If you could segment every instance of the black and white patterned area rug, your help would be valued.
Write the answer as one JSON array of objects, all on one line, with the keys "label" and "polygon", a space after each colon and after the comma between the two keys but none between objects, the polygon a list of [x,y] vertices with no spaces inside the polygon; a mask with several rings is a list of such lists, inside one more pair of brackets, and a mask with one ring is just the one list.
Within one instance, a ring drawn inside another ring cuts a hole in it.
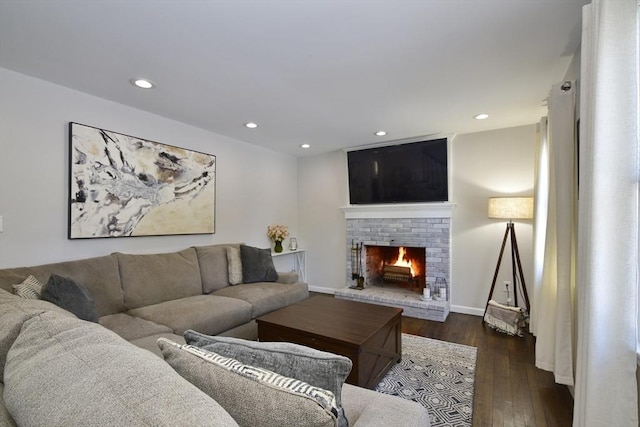
[{"label": "black and white patterned area rug", "polygon": [[393,366],[377,387],[375,391],[397,396],[420,403],[428,410],[432,427],[443,426],[453,426],[466,427],[471,426],[472,416],[474,383],[477,348],[406,334],[402,334],[402,361]]}]

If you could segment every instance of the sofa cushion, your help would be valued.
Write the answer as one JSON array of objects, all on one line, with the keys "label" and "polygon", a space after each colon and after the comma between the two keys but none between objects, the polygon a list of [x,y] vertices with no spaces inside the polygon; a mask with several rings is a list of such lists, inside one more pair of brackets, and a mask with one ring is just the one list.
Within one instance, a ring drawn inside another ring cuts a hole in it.
[{"label": "sofa cushion", "polygon": [[77,282],[82,284],[88,288],[94,298],[99,316],[120,312],[125,310],[117,258],[112,255],[37,266],[5,269],[0,269],[0,288],[10,291],[12,284],[19,283],[26,279],[30,274],[42,283],[46,283],[52,274],[68,277]]},{"label": "sofa cushion", "polygon": [[216,291],[213,295],[240,299],[249,303],[252,307],[252,319],[262,315],[308,298],[308,288],[306,284],[300,282],[292,284],[286,284],[274,282],[266,283],[255,283],[232,286]]},{"label": "sofa cushion", "polygon": [[77,283],[69,278],[52,274],[48,281],[43,288],[41,298],[54,304],[72,313],[81,319],[97,323],[98,319],[95,302],[92,295],[86,287],[80,283]]},{"label": "sofa cushion", "polygon": [[172,333],[173,331],[169,326],[162,325],[137,317],[124,313],[119,313],[111,315],[100,317],[99,324],[114,332],[124,339],[130,341],[157,334],[166,333]]},{"label": "sofa cushion", "polygon": [[7,408],[18,425],[55,425],[74,426],[107,425],[145,425],[164,426],[189,425],[234,426],[238,425],[221,406],[182,378],[158,357],[125,341],[112,332],[96,324],[62,316],[57,313],[45,312],[25,322],[7,357],[4,397]]},{"label": "sofa cushion", "polygon": [[228,266],[229,284],[234,286],[243,282],[242,269],[242,265],[240,253],[240,249],[237,247],[227,247],[226,250]]},{"label": "sofa cushion", "polygon": [[202,277],[202,292],[207,294],[219,289],[229,286],[228,265],[226,250],[227,246],[233,246],[237,247],[239,245],[211,245],[207,246],[199,246],[195,247]]},{"label": "sofa cushion", "polygon": [[243,281],[244,283],[265,282],[273,282],[277,280],[278,276],[272,258],[270,249],[262,249],[240,244],[240,253],[241,257]]},{"label": "sofa cushion", "polygon": [[252,319],[251,321],[228,330],[217,334],[217,336],[223,336],[239,338],[249,340],[258,341],[258,328],[256,320]]},{"label": "sofa cushion", "polygon": [[196,295],[202,294],[202,285],[198,261],[195,248],[189,248],[178,252],[159,254],[140,255],[116,253],[119,265],[125,304],[127,309],[131,309]]},{"label": "sofa cushion", "polygon": [[299,278],[297,273],[295,272],[278,272],[278,278],[276,282],[286,284],[293,284],[298,282]]},{"label": "sofa cushion", "polygon": [[348,426],[342,407],[341,394],[342,387],[352,368],[352,363],[350,359],[344,356],[317,350],[306,346],[285,342],[258,342],[229,337],[215,337],[188,330],[184,335],[186,343],[239,361],[245,364],[270,370],[284,376],[294,378],[332,392],[335,396],[337,405],[339,409],[339,426]]},{"label": "sofa cushion", "polygon": [[0,288],[0,382],[2,381],[7,354],[13,343],[18,336],[22,327],[23,323],[34,316],[46,311],[57,311],[66,316],[73,317],[73,314],[54,305],[46,301],[35,299],[25,299],[12,294]]},{"label": "sofa cushion", "polygon": [[39,281],[32,275],[29,275],[24,281],[18,284],[13,284],[13,289],[15,294],[23,298],[34,299],[40,299],[41,297],[42,289],[44,285]]},{"label": "sofa cushion", "polygon": [[[16,426],[15,422],[9,413],[4,403],[4,400],[0,398],[0,426],[9,427],[14,427]],[[4,391],[4,384],[0,381],[0,396],[2,396]]]},{"label": "sofa cushion", "polygon": [[242,300],[211,295],[200,295],[165,302],[128,311],[128,314],[145,319],[158,324],[169,326],[176,334],[181,335],[188,329],[193,329],[208,334],[214,335],[226,330],[250,321],[252,308],[250,304]]},{"label": "sofa cushion", "polygon": [[158,343],[167,362],[179,373],[218,402],[230,413],[240,426],[253,427],[321,426],[332,427],[336,425],[336,410],[334,394],[300,381],[279,375],[271,371],[243,364],[236,360],[218,355],[193,346],[181,345],[160,338]]}]

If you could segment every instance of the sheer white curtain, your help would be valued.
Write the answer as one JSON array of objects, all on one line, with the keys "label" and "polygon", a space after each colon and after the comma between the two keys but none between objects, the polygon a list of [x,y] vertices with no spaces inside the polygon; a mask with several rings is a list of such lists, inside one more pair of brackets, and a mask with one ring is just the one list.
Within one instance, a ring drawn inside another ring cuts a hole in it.
[{"label": "sheer white curtain", "polygon": [[578,339],[574,417],[574,426],[638,426],[636,376],[636,355],[638,292],[638,183],[639,179],[638,102],[638,0],[594,0],[592,4],[584,7],[581,72],[579,229],[577,305],[578,315]]},{"label": "sheer white curtain", "polygon": [[539,138],[537,154],[535,186],[534,247],[534,302],[531,315],[531,330],[536,336],[535,361],[538,368],[553,372],[557,383],[573,385],[574,338],[574,303],[576,272],[575,262],[576,210],[576,163],[575,159],[576,125],[575,101],[576,95],[575,82],[564,82],[553,85],[548,102],[549,118],[541,121],[539,128]]}]

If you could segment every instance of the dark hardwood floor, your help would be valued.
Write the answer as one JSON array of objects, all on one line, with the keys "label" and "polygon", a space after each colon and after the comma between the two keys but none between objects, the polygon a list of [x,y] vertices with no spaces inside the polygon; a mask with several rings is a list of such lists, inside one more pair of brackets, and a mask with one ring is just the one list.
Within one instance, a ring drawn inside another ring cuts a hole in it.
[{"label": "dark hardwood floor", "polygon": [[402,318],[402,328],[405,333],[477,347],[477,357],[473,413],[473,426],[502,426],[507,427],[518,426],[534,426],[538,427],[551,426],[567,427],[572,426],[573,399],[567,387],[555,383],[552,373],[535,368],[534,353],[535,338],[528,333],[523,337],[514,337],[499,333],[483,325],[481,317],[455,313],[451,313],[445,322],[438,322],[406,317]]},{"label": "dark hardwood floor", "polygon": [[481,317],[455,313],[451,313],[445,323],[403,317],[403,332],[407,333],[477,347],[477,355],[473,415],[473,426],[555,426],[566,427],[572,425],[573,398],[566,386],[555,384],[552,373],[535,368],[534,349],[535,338],[528,333],[523,337],[514,337],[499,333],[483,325]]}]

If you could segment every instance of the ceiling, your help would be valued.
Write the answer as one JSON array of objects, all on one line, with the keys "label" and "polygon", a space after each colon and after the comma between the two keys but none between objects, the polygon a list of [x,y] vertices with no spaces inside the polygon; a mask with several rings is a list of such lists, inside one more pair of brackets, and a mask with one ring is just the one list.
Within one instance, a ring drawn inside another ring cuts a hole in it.
[{"label": "ceiling", "polygon": [[[99,0],[0,0],[0,66],[25,74],[215,132],[219,134],[297,156],[313,155],[339,149],[418,137],[474,132],[534,123],[545,114],[544,101],[552,84],[562,79],[581,38],[581,7],[587,0]],[[148,90],[136,89],[129,80],[138,77],[150,78],[158,87]],[[475,120],[472,116],[484,112],[491,115],[487,120]],[[252,121],[260,127],[248,130],[243,124]],[[374,136],[379,129],[389,132],[385,137]],[[299,148],[304,142],[312,145],[307,151]]]}]

